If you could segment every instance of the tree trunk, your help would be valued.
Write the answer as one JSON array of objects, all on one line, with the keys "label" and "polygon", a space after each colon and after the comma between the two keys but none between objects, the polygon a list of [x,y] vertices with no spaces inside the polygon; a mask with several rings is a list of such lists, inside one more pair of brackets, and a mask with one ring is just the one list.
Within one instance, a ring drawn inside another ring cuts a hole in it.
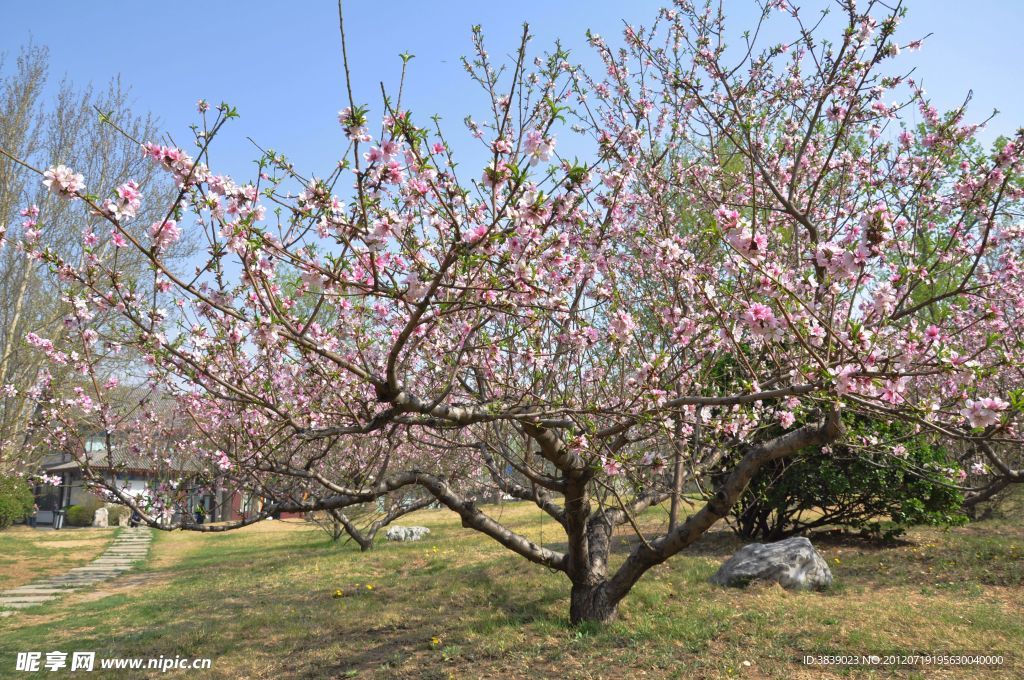
[{"label": "tree trunk", "polygon": [[617,614],[617,602],[611,602],[608,597],[604,581],[595,585],[580,583],[574,583],[571,590],[570,621],[574,626],[586,622],[604,623],[614,620]]},{"label": "tree trunk", "polygon": [[333,539],[336,543],[341,537],[344,530],[360,547],[361,552],[365,552],[371,550],[373,546],[374,540],[378,527],[371,525],[366,532],[362,531],[342,512],[336,510],[328,511],[332,518],[333,524],[332,528],[333,532]]}]

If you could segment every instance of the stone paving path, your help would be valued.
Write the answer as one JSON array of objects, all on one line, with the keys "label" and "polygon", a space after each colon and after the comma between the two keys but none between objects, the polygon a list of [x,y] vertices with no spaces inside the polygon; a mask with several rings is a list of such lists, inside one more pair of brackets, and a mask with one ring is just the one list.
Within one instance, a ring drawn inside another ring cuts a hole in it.
[{"label": "stone paving path", "polygon": [[14,611],[46,603],[77,589],[94,585],[111,579],[131,569],[139,562],[146,558],[152,538],[151,530],[147,528],[123,528],[106,551],[86,566],[72,568],[65,574],[44,579],[12,589],[0,591],[0,617],[13,615]]}]

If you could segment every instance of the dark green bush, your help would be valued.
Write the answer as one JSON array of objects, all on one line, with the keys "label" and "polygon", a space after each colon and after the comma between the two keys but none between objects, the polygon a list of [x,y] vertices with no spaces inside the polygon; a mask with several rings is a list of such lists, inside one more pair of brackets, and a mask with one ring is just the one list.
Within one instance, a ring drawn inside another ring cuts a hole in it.
[{"label": "dark green bush", "polygon": [[72,526],[87,526],[91,525],[91,513],[88,519],[86,510],[82,506],[76,505],[67,506],[66,515],[66,524]]},{"label": "dark green bush", "polygon": [[[960,468],[950,452],[922,436],[916,436],[903,424],[888,425],[854,420],[845,424],[848,444],[837,444],[826,450],[817,449],[796,457],[772,461],[760,470],[732,514],[734,529],[740,536],[750,539],[777,540],[818,527],[829,526],[855,529],[869,535],[889,538],[904,533],[906,526],[962,524],[966,519],[961,510],[962,494],[952,486],[947,470]],[[905,450],[899,458],[890,454],[896,445]],[[864,444],[876,440],[878,445]]]},{"label": "dark green bush", "polygon": [[94,518],[95,512],[102,504],[100,500],[90,495],[82,504],[70,506],[67,510],[67,524],[71,526],[86,527],[91,526]]},{"label": "dark green bush", "polygon": [[22,520],[31,513],[34,501],[32,490],[24,480],[14,477],[0,477],[0,530],[5,529],[15,522]]}]

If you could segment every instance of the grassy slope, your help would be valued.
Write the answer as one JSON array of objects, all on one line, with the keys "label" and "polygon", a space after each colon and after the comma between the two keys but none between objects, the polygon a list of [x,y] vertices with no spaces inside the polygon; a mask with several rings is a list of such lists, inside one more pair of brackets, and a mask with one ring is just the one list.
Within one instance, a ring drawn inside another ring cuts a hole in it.
[{"label": "grassy slope", "polygon": [[[267,678],[327,677],[574,677],[832,677],[799,663],[803,654],[1003,653],[1009,660],[1000,671],[929,670],[921,677],[1020,677],[1024,636],[1024,530],[1017,524],[993,521],[951,530],[914,529],[906,546],[883,548],[821,539],[817,545],[837,576],[837,586],[828,593],[788,593],[776,587],[754,587],[746,591],[720,589],[705,582],[720,562],[741,544],[721,531],[648,574],[622,606],[620,620],[608,626],[573,629],[567,625],[568,585],[564,577],[526,562],[464,528],[446,511],[422,511],[402,522],[430,526],[433,532],[421,543],[380,545],[372,554],[332,545],[320,531],[290,522],[268,522],[237,532],[212,536],[181,533],[159,535],[147,571],[107,590],[79,595],[0,621],[0,676],[12,670],[15,650],[95,650],[99,656],[181,656],[214,658],[213,672],[169,672],[166,677]],[[529,537],[552,544],[557,536],[551,520],[520,504],[492,510]],[[830,670],[836,677],[861,677],[862,669]]]}]

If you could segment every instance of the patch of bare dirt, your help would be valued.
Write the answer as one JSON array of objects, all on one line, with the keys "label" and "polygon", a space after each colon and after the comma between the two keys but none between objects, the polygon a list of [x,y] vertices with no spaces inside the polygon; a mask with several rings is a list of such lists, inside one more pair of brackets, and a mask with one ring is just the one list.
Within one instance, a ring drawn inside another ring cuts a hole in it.
[{"label": "patch of bare dirt", "polygon": [[36,565],[24,563],[16,563],[8,565],[4,565],[0,573],[4,588],[13,588],[22,586],[38,578],[42,574],[46,573],[41,571]]},{"label": "patch of bare dirt", "polygon": [[41,548],[55,548],[59,549],[64,548],[87,547],[104,546],[108,541],[104,538],[96,538],[98,539],[65,540],[35,541],[34,545]]}]

